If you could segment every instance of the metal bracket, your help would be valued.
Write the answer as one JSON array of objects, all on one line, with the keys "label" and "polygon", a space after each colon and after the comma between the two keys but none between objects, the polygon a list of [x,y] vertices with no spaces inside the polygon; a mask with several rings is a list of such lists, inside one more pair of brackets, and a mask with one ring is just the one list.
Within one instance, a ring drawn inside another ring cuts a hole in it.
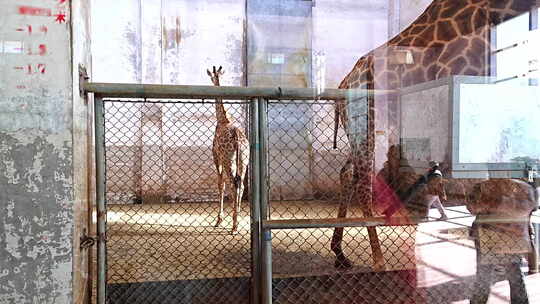
[{"label": "metal bracket", "polygon": [[[78,65],[79,79],[79,91],[80,97],[85,97],[85,92],[84,85],[89,79],[89,77],[87,73],[87,70],[85,66],[81,64]],[[85,98],[85,104],[87,104],[87,99]]]},{"label": "metal bracket", "polygon": [[86,229],[83,229],[83,234],[80,239],[80,248],[83,249],[87,249],[93,246],[94,245],[96,241],[95,238],[91,237],[86,234]]}]

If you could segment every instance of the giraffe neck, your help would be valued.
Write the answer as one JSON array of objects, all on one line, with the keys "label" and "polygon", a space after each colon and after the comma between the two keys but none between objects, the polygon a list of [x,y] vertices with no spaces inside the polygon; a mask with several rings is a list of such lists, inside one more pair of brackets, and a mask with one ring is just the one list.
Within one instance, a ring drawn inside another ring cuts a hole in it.
[{"label": "giraffe neck", "polygon": [[215,108],[216,112],[216,117],[219,125],[220,124],[227,124],[231,122],[227,112],[224,106],[223,101],[221,98],[216,98]]},{"label": "giraffe neck", "polygon": [[[350,88],[355,87],[366,88],[371,84],[374,89],[394,89],[401,86],[408,86],[453,75],[487,76],[490,72],[490,53],[491,49],[490,28],[530,10],[537,0],[434,0],[426,9],[411,25],[385,44],[360,58],[353,69],[341,83],[339,88]],[[389,58],[394,50],[406,50],[412,53],[414,63],[406,65],[391,64]]]}]

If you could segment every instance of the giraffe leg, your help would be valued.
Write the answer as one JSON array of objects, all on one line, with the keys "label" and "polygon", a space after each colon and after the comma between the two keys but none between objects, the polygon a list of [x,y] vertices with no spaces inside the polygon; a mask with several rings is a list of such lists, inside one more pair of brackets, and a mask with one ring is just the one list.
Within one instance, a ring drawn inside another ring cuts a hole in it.
[{"label": "giraffe leg", "polygon": [[[383,256],[382,251],[377,232],[376,227],[367,227],[369,240],[374,262],[374,269],[378,271],[384,271],[385,269],[384,257]],[[363,208],[363,212],[365,217],[372,217],[373,213],[370,206],[364,205]]]},{"label": "giraffe leg", "polygon": [[[377,232],[376,227],[367,227],[369,240],[373,258],[374,262],[374,270],[381,271],[385,270],[384,258],[382,252],[382,251]],[[357,178],[353,178],[353,184],[355,191],[361,190],[361,193],[371,193],[370,183],[360,183],[360,172],[357,171],[353,176]],[[365,202],[361,202],[363,217],[373,217],[374,213],[371,204]],[[354,170],[357,170],[358,166],[355,166]],[[356,189],[361,187],[364,189]],[[370,176],[365,178],[371,178]]]},{"label": "giraffe leg", "polygon": [[218,183],[219,203],[220,205],[217,220],[215,224],[215,227],[219,227],[222,222],[223,217],[224,201],[224,196],[225,184],[223,178],[223,171],[221,166],[217,165],[218,179]]},{"label": "giraffe leg", "polygon": [[227,176],[227,180],[229,184],[229,186],[231,197],[231,204],[233,212],[232,219],[232,225],[231,234],[234,234],[237,230],[238,224],[237,220],[238,214],[238,190],[237,183],[236,172],[233,173],[233,167],[232,169],[230,165],[225,169],[225,175]]},{"label": "giraffe leg", "polygon": [[247,141],[238,140],[240,141],[237,144],[235,166],[236,164],[235,173],[232,177],[232,184],[234,187],[235,193],[233,211],[233,224],[232,231],[233,235],[237,230],[238,226],[238,215],[240,212],[242,197],[244,189],[244,180],[247,169],[247,164],[249,161],[249,145]]},{"label": "giraffe leg", "polygon": [[[334,228],[333,236],[331,242],[331,250],[335,253],[336,257],[334,266],[339,269],[344,269],[352,267],[352,262],[344,255],[342,247],[343,232],[344,228],[342,227]],[[346,217],[347,210],[349,205],[347,201],[341,201],[339,208],[338,214],[338,218]]]},{"label": "giraffe leg", "polygon": [[[351,184],[352,177],[351,172],[351,162],[348,160],[347,162],[341,170],[340,174],[341,192],[341,197],[340,204],[338,212],[338,218],[342,218],[346,217],[347,213],[348,207],[352,199],[353,194]],[[346,269],[352,267],[352,263],[344,254],[342,248],[343,230],[345,229],[342,227],[335,227],[333,235],[331,242],[331,250],[335,253],[336,257],[334,266],[339,269]]]},{"label": "giraffe leg", "polygon": [[235,234],[237,232],[238,226],[238,204],[237,200],[238,194],[236,188],[233,194],[232,192],[232,204],[233,210],[232,223],[231,234]]},{"label": "giraffe leg", "polygon": [[240,212],[242,197],[242,196],[244,189],[243,179],[242,177],[237,175],[234,179],[235,196],[234,199],[233,221],[232,233],[236,232],[238,228],[238,215]]}]

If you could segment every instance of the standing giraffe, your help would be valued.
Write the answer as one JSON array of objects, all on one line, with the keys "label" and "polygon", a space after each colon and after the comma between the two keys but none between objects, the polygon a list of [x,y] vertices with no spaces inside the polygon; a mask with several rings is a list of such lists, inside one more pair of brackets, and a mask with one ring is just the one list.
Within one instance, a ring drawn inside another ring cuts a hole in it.
[{"label": "standing giraffe", "polygon": [[[361,57],[350,72],[339,85],[340,89],[390,90],[455,75],[489,76],[491,50],[490,31],[491,27],[528,11],[539,1],[535,0],[434,0],[420,16],[407,28],[391,40]],[[375,104],[373,94],[367,100],[367,132],[365,140],[359,141],[349,133],[359,131],[349,129],[349,118],[359,113],[348,113],[348,106],[346,100],[338,100],[335,104],[335,133],[340,122],[348,137],[350,148],[350,156],[342,171],[352,171],[339,178],[346,193],[354,193],[359,202],[366,204],[364,216],[372,216],[372,191],[375,151]],[[386,98],[390,114],[389,120],[396,126],[397,94],[387,94]],[[392,59],[396,57],[397,53],[404,50],[410,52],[413,62],[407,65],[397,64]],[[336,227],[332,241],[332,249],[341,248],[343,229]],[[344,217],[349,201],[343,201],[338,217]],[[375,234],[370,233],[371,246],[379,244]],[[346,195],[348,200],[352,199],[353,195]],[[337,265],[340,257],[336,251]]]},{"label": "standing giraffe", "polygon": [[[231,233],[236,233],[238,226],[238,215],[240,208],[244,186],[244,180],[249,160],[249,143],[245,134],[241,129],[232,124],[232,120],[225,109],[221,98],[216,98],[215,106],[217,122],[212,148],[213,158],[215,164],[218,177],[218,185],[220,208],[216,224],[216,228],[221,224],[223,216],[224,197],[225,183],[228,182],[230,191],[232,195],[233,211],[233,223]],[[212,72],[206,70],[212,82],[216,86],[220,86],[220,81],[219,77],[224,74],[221,65],[217,70],[214,65]]]}]

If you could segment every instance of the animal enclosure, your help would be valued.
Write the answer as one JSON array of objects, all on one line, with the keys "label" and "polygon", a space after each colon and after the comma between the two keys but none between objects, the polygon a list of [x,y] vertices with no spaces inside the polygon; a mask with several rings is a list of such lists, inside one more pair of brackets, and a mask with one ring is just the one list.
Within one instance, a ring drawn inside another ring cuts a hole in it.
[{"label": "animal enclosure", "polygon": [[[105,140],[107,152],[107,199],[109,204],[136,204],[204,202],[217,200],[217,177],[212,157],[212,144],[216,123],[213,100],[152,101],[132,100],[106,100],[105,105]],[[270,200],[275,201],[306,200],[318,199],[331,202],[337,200],[339,195],[339,169],[346,160],[347,146],[344,134],[340,131],[339,149],[332,149],[333,123],[333,103],[329,101],[290,102],[276,101],[268,103],[268,130],[269,136],[268,167],[270,178]],[[237,125],[248,132],[248,107],[245,101],[226,101],[226,107]]]},{"label": "animal enclosure", "polygon": [[[97,97],[97,145],[103,144],[105,187],[103,193],[105,212],[98,211],[98,220],[106,221],[106,262],[100,262],[106,273],[101,280],[101,294],[111,303],[255,303],[265,295],[271,296],[275,303],[290,303],[304,300],[323,290],[329,303],[340,302],[344,297],[354,304],[377,298],[379,293],[394,294],[383,301],[397,297],[406,302],[415,298],[415,226],[385,226],[359,220],[351,224],[334,222],[341,201],[339,173],[349,154],[347,139],[343,131],[339,130],[337,149],[333,148],[334,106],[332,98],[315,98],[311,90],[305,89],[309,93],[261,98],[227,98],[226,94],[220,95],[234,124],[245,131],[251,148],[247,187],[238,217],[238,230],[231,235],[232,217],[231,195],[226,196],[223,222],[216,227],[216,219],[219,212],[217,176],[212,153],[212,147],[216,123],[215,98],[180,98],[138,99]],[[342,243],[343,251],[354,266],[346,270],[335,268],[335,257],[330,245],[334,227],[346,227]],[[365,225],[375,225],[385,265],[383,272],[374,272],[371,240]],[[322,221],[322,226],[294,227],[295,220]],[[363,216],[360,205],[352,203],[347,217],[358,218]],[[289,227],[270,227],[265,223],[270,220],[294,223]],[[384,279],[388,284],[374,288],[371,284]],[[103,110],[103,122],[99,121],[99,104]],[[354,98],[355,102],[365,102],[366,98]],[[226,92],[228,88],[215,88]]]}]

